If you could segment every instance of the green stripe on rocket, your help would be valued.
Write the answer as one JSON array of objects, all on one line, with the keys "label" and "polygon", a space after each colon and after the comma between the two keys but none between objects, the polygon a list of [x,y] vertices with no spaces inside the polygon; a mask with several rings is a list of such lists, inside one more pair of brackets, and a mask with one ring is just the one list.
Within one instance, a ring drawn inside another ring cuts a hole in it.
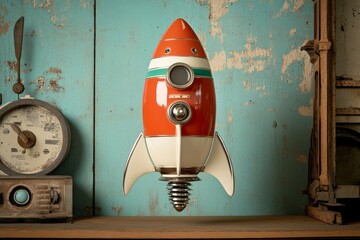
[{"label": "green stripe on rocket", "polygon": [[[162,69],[157,69],[149,70],[147,73],[146,78],[156,77],[160,77],[165,76],[168,70],[168,68],[160,68]],[[208,77],[212,78],[212,74],[210,70],[205,69],[193,68],[193,70],[195,77]]]}]

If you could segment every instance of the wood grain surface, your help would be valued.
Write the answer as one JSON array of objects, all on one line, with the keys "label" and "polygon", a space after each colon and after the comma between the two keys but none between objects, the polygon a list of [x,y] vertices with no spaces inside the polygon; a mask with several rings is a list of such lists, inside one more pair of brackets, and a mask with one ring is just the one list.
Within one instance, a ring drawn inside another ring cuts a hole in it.
[{"label": "wood grain surface", "polygon": [[76,238],[97,239],[101,238],[114,239],[125,239],[129,238],[146,239],[162,239],[166,238],[181,239],[191,239],[207,238],[211,239],[222,238],[233,238],[237,239],[248,238],[289,238],[348,237],[360,237],[360,222],[343,225],[329,225],[306,216],[252,216],[250,217],[98,217],[77,219],[72,223],[58,223],[54,224],[46,223],[22,223],[0,224],[0,238]]}]

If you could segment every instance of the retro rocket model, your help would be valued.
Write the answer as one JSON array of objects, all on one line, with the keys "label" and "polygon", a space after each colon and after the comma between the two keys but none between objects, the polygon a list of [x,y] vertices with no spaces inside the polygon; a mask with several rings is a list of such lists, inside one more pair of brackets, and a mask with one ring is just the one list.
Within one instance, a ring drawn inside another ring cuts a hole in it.
[{"label": "retro rocket model", "polygon": [[150,62],[145,82],[143,97],[143,122],[144,132],[139,135],[128,158],[123,181],[123,193],[127,194],[137,179],[144,174],[156,171],[161,174],[160,180],[168,181],[168,185],[170,200],[177,211],[182,211],[186,206],[189,200],[189,190],[190,182],[199,180],[198,173],[203,172],[209,173],[219,180],[228,195],[232,195],[234,191],[234,175],[231,160],[225,146],[218,133],[214,131],[215,126],[216,108],[215,90],[210,66],[204,50],[197,36],[187,22],[182,19],[177,19],[164,34],[157,47]]}]

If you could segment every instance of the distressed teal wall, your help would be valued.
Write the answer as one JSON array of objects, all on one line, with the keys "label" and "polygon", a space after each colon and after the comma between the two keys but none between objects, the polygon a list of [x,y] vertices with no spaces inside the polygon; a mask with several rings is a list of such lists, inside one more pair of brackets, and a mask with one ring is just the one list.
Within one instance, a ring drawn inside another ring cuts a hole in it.
[{"label": "distressed teal wall", "polygon": [[[0,90],[4,97],[4,102],[17,99],[10,89],[16,78],[16,72],[12,66],[15,59],[13,47],[13,26],[20,16],[25,15],[25,34],[22,63],[22,76],[27,92],[36,97],[54,104],[65,114],[71,125],[73,142],[70,155],[54,174],[71,174],[74,178],[74,206],[76,215],[89,215],[93,206],[93,196],[98,215],[252,215],[283,214],[302,214],[307,198],[302,193],[307,183],[307,157],[312,120],[312,85],[311,66],[306,54],[299,49],[308,39],[312,39],[313,25],[313,6],[311,0],[238,1],[234,0],[186,0],[182,1],[168,0],[96,1],[95,11],[93,1],[8,1],[0,0]],[[127,157],[138,134],[142,131],[141,106],[144,79],[150,59],[159,39],[171,23],[178,17],[184,18],[199,36],[207,53],[213,72],[217,96],[217,128],[230,152],[235,170],[236,189],[233,197],[228,197],[216,179],[205,174],[200,174],[201,181],[193,184],[190,205],[181,213],[177,213],[168,201],[166,183],[158,181],[159,174],[154,173],[142,176],[127,196],[122,195],[122,179]],[[49,85],[53,78],[57,84]],[[97,34],[94,40],[94,28]]]}]

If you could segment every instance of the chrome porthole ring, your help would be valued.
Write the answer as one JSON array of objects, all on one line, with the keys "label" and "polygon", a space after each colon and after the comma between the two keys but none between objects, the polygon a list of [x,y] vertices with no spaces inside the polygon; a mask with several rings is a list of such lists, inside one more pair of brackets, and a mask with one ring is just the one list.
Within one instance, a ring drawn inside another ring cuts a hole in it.
[{"label": "chrome porthole ring", "polygon": [[173,87],[179,89],[185,89],[192,85],[194,81],[194,73],[191,67],[188,65],[184,63],[175,63],[169,67],[167,72],[166,75],[166,79],[169,84]]}]

